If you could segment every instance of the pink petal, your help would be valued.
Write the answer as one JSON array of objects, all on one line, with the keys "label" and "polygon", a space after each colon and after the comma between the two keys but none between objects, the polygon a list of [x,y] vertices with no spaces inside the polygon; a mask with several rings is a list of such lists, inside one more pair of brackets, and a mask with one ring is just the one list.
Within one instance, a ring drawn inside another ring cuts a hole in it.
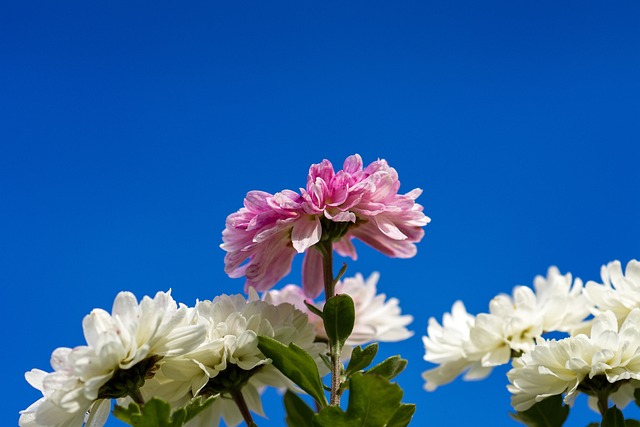
[{"label": "pink petal", "polygon": [[324,287],[323,266],[323,258],[321,253],[318,250],[312,249],[307,251],[304,257],[302,268],[302,287],[306,296],[313,299],[317,297],[322,292]]},{"label": "pink petal", "polygon": [[404,240],[408,237],[401,232],[398,228],[387,216],[383,215],[378,215],[372,218],[380,231],[388,237],[395,240]]},{"label": "pink petal", "polygon": [[357,218],[356,219],[356,215],[352,212],[347,211],[345,212],[339,212],[335,215],[331,215],[330,212],[325,210],[324,214],[326,218],[327,218],[335,222],[351,222],[355,223]]},{"label": "pink petal", "polygon": [[292,261],[296,253],[296,251],[289,247],[280,245],[269,248],[265,248],[256,255],[246,267],[245,271],[246,280],[244,289],[247,294],[251,287],[260,292],[265,291],[271,288],[281,279],[288,274],[291,270]]},{"label": "pink petal", "polygon": [[332,180],[329,186],[330,196],[330,200],[327,201],[327,204],[334,206],[338,206],[344,203],[347,198],[349,194],[349,186],[351,179],[351,177],[343,171],[339,171]]},{"label": "pink petal", "polygon": [[417,253],[417,249],[414,243],[408,240],[398,240],[392,239],[383,234],[376,226],[369,222],[362,225],[356,228],[350,233],[353,237],[357,238],[366,244],[388,256],[400,258],[411,258]]},{"label": "pink petal", "polygon": [[340,241],[334,243],[333,246],[334,250],[340,255],[346,257],[348,256],[354,260],[357,260],[357,255],[355,247],[352,242],[351,237],[347,235],[347,236],[343,237]]},{"label": "pink petal", "polygon": [[268,208],[267,201],[271,196],[271,194],[262,191],[254,190],[248,192],[246,196],[244,201],[244,205],[249,211],[254,212],[258,212],[266,210]]},{"label": "pink petal", "polygon": [[355,154],[350,156],[344,161],[343,168],[344,171],[349,174],[354,174],[358,172],[363,170],[363,165],[361,156],[359,154]]},{"label": "pink petal", "polygon": [[330,161],[325,159],[321,163],[312,165],[309,170],[307,181],[308,185],[310,183],[317,182],[317,178],[319,178],[326,182],[330,182],[333,177],[335,173],[332,165]]}]

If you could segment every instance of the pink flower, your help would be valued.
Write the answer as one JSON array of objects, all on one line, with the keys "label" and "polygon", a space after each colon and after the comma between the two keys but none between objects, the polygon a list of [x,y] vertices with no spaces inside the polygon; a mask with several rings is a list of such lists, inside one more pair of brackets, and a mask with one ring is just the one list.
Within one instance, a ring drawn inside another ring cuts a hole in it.
[{"label": "pink flower", "polygon": [[274,195],[260,191],[250,191],[244,201],[244,207],[227,217],[221,248],[227,252],[225,259],[225,272],[232,278],[246,276],[245,293],[252,287],[259,291],[269,290],[279,280],[290,272],[292,260],[296,253],[291,240],[292,229],[295,221],[300,217],[302,197],[289,189]]},{"label": "pink flower", "polygon": [[[414,257],[417,250],[415,244],[421,240],[424,234],[423,228],[430,220],[423,212],[423,207],[414,201],[423,191],[416,189],[404,195],[398,194],[400,184],[396,170],[388,166],[386,160],[378,160],[363,168],[362,158],[356,154],[346,158],[342,170],[335,173],[332,164],[327,160],[311,166],[308,176],[306,190],[302,190],[303,210],[311,217],[300,234],[294,237],[294,246],[298,252],[304,252],[309,247],[318,242],[323,233],[328,232],[330,236],[322,236],[332,240],[334,249],[341,255],[357,259],[357,254],[351,240],[355,238],[391,257],[406,258]],[[323,280],[320,274],[322,259],[318,251],[306,251],[303,267],[303,287],[307,296],[316,297],[323,289]],[[305,235],[313,237],[305,239]]]},{"label": "pink flower", "polygon": [[306,188],[301,190],[301,195],[289,190],[274,195],[257,191],[250,192],[245,200],[245,207],[228,217],[221,247],[229,253],[225,258],[225,271],[232,277],[247,276],[245,290],[252,286],[261,291],[269,289],[290,271],[292,258],[297,253],[304,253],[302,283],[306,296],[316,298],[323,290],[322,255],[318,250],[307,250],[322,240],[330,240],[338,254],[356,259],[357,255],[352,242],[355,238],[391,257],[408,258],[416,254],[415,244],[421,240],[424,234],[423,228],[430,220],[423,212],[423,207],[414,201],[422,192],[418,188],[404,195],[398,194],[400,184],[397,173],[385,160],[378,160],[363,168],[362,158],[357,154],[346,158],[342,169],[336,173],[328,159],[310,167]]}]

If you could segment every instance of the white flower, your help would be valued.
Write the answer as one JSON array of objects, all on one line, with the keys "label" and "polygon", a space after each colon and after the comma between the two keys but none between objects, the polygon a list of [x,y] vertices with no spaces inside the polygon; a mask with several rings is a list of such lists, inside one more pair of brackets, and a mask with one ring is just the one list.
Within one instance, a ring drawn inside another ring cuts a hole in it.
[{"label": "white flower", "polygon": [[549,396],[565,393],[565,403],[572,404],[579,390],[593,395],[600,390],[604,390],[609,394],[616,392],[620,387],[630,380],[640,380],[640,309],[635,309],[630,312],[625,321],[619,329],[615,314],[609,310],[596,317],[593,323],[590,336],[582,334],[560,340],[541,340],[532,351],[513,361],[514,368],[507,374],[511,384],[507,387],[512,394],[512,406],[519,411],[523,411]]},{"label": "white flower", "polygon": [[433,317],[429,318],[428,329],[428,336],[423,337],[425,352],[424,360],[433,363],[440,365],[421,374],[426,383],[424,388],[428,391],[434,391],[438,386],[446,384],[452,381],[463,372],[467,371],[465,380],[485,378],[490,373],[491,368],[483,367],[479,360],[470,360],[464,349],[470,346],[469,332],[475,321],[474,315],[468,314],[462,301],[456,301],[453,305],[451,313],[444,313],[442,325]]},{"label": "white flower", "polygon": [[[168,293],[158,292],[154,298],[144,297],[139,305],[134,295],[128,292],[121,292],[116,297],[111,314],[97,308],[83,319],[84,334],[88,345],[74,348],[58,348],[52,353],[51,364],[54,371],[48,374],[34,370],[27,378],[32,385],[43,393],[44,400],[23,412],[24,425],[51,426],[81,426],[86,414],[91,411],[96,412],[96,403],[106,400],[106,407],[111,398],[123,397],[135,391],[126,388],[132,381],[142,383],[157,361],[166,356],[170,357],[194,349],[204,338],[204,326],[194,324],[187,318],[188,310],[186,306],[179,307]],[[93,424],[100,427],[105,421],[101,418]]]},{"label": "white flower", "polygon": [[[82,426],[85,421],[87,426],[99,426],[104,425],[109,414],[110,406],[106,400],[99,400],[94,403],[87,399],[82,406],[81,410],[73,412],[68,412],[55,405],[44,396],[26,409],[20,412],[19,425],[23,427],[37,427],[44,426],[63,427]],[[47,373],[41,370],[33,369],[25,374],[25,378],[27,382],[39,391],[43,392],[43,380]],[[84,408],[90,408],[86,412]]]},{"label": "white flower", "polygon": [[320,354],[326,351],[326,345],[314,342],[315,334],[313,325],[309,324],[306,315],[290,304],[273,305],[259,300],[253,289],[248,301],[241,295],[224,295],[216,297],[213,301],[201,301],[196,304],[194,321],[206,328],[206,339],[199,347],[186,354],[161,362],[160,367],[154,378],[146,383],[142,390],[145,396],[157,395],[176,405],[184,405],[193,396],[218,396],[212,405],[188,423],[188,427],[217,425],[221,417],[228,426],[236,426],[243,418],[233,400],[240,393],[252,412],[263,415],[260,396],[261,389],[266,386],[279,387],[293,387],[292,383],[277,370],[258,348],[258,336],[268,336],[286,344],[294,342],[320,361]]},{"label": "white flower", "polygon": [[602,285],[593,281],[588,281],[583,292],[591,305],[594,316],[608,310],[613,312],[620,323],[622,323],[630,311],[635,308],[640,307],[640,262],[636,260],[632,260],[627,263],[625,273],[623,273],[620,261],[616,260],[602,266],[601,271]]},{"label": "white flower", "polygon": [[[355,320],[353,331],[346,341],[345,346],[355,346],[377,341],[382,342],[392,342],[404,340],[412,336],[413,332],[405,327],[414,320],[411,315],[402,315],[398,300],[394,298],[386,299],[386,294],[377,294],[377,283],[379,279],[379,273],[373,272],[366,281],[359,272],[353,277],[343,279],[335,285],[335,294],[347,294],[354,300]],[[321,318],[310,311],[304,302],[306,298],[301,288],[293,285],[287,285],[281,290],[272,290],[264,294],[264,300],[273,303],[279,303],[286,302],[294,305],[309,316],[309,321],[314,324],[318,337],[325,339],[327,338]],[[308,302],[321,309],[325,302],[315,302],[308,300]]]},{"label": "white flower", "polygon": [[572,282],[571,274],[561,275],[556,267],[549,267],[546,278],[537,275],[534,281],[534,290],[525,286],[516,286],[511,296],[503,294],[496,296],[490,303],[490,313],[478,315],[470,333],[471,347],[467,350],[471,354],[476,351],[475,358],[482,358],[484,366],[494,366],[508,363],[512,352],[520,353],[532,350],[535,345],[535,340],[544,333],[553,331],[568,332],[580,326],[589,312],[586,300],[582,294],[582,281],[577,278]]},{"label": "white flower", "polygon": [[305,301],[321,309],[322,305],[315,303],[305,295],[302,288],[293,284],[289,284],[278,290],[273,289],[268,291],[263,294],[263,300],[268,303],[274,305],[286,303],[290,304],[308,316],[308,322],[314,326],[317,336],[324,338],[326,338],[326,334],[324,331],[323,322],[321,318],[312,312],[305,303]]},{"label": "white flower", "polygon": [[543,332],[558,331],[570,333],[580,327],[589,313],[588,301],[583,293],[583,281],[578,278],[572,279],[571,273],[561,274],[557,268],[553,266],[548,269],[546,278],[539,275],[534,278],[534,286],[536,298],[536,308],[541,312]]},{"label": "white flower", "polygon": [[545,332],[558,331],[569,332],[580,326],[589,312],[585,297],[581,294],[582,284],[579,278],[572,281],[571,274],[561,275],[556,267],[550,267],[546,278],[537,275],[534,280],[534,290],[525,286],[515,286],[512,295],[501,294],[493,298],[489,305],[489,313],[481,313],[474,317],[468,314],[460,301],[455,303],[451,315],[445,314],[442,327],[432,317],[429,322],[428,336],[423,338],[425,346],[425,360],[441,365],[422,374],[426,381],[425,388],[430,391],[450,381],[467,370],[464,380],[485,378],[493,367],[508,363],[514,354],[530,351],[535,347],[536,342]]},{"label": "white flower", "polygon": [[401,310],[399,306],[399,301],[395,298],[386,299],[386,294],[377,294],[377,283],[379,279],[379,272],[373,272],[366,281],[359,272],[353,277],[343,279],[335,285],[335,294],[347,294],[353,299],[355,310],[355,322],[353,330],[345,344],[354,346],[376,341],[385,342],[395,342],[407,339],[414,334],[405,327],[414,320],[411,315],[401,315]]}]

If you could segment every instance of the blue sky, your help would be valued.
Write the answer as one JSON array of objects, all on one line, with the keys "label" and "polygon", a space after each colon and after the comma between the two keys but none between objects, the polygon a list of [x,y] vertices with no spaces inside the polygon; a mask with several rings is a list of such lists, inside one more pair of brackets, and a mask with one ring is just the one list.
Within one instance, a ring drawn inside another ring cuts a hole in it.
[{"label": "blue sky", "polygon": [[[0,6],[0,275],[6,299],[2,313],[6,342],[1,356],[6,368],[1,425],[16,425],[17,413],[39,397],[22,377],[32,367],[48,369],[50,352],[56,347],[82,345],[81,318],[95,307],[109,308],[117,292],[128,289],[140,296],[171,288],[176,299],[186,303],[242,290],[243,281],[224,275],[221,234],[226,216],[241,207],[244,194],[253,188],[271,192],[304,186],[308,166],[327,157],[338,168],[346,156],[359,152],[366,163],[382,157],[398,170],[404,192],[420,186],[425,192],[418,200],[432,220],[413,260],[390,259],[359,245],[360,260],[349,263],[349,273],[380,271],[379,290],[399,299],[404,313],[414,315],[414,337],[402,343],[382,345],[381,354],[402,354],[410,363],[398,380],[405,390],[405,401],[418,404],[414,425],[512,425],[504,368],[480,383],[455,382],[430,393],[423,391],[420,373],[427,369],[421,341],[429,316],[439,317],[461,298],[471,313],[486,311],[490,298],[519,284],[529,285],[552,264],[586,280],[598,280],[601,264],[640,258],[640,127],[640,4],[632,2],[430,2],[154,2],[5,1]],[[282,425],[281,402],[270,393],[265,403],[270,419],[258,425]],[[597,418],[579,402],[567,425],[583,425]],[[299,282],[299,261],[283,284]]]}]

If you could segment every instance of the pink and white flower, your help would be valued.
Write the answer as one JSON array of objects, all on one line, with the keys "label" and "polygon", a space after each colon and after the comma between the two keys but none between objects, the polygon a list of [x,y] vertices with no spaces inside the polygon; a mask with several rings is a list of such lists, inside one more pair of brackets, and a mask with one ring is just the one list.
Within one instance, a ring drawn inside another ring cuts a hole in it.
[{"label": "pink and white flower", "polygon": [[301,209],[302,197],[289,189],[273,195],[262,191],[250,191],[244,201],[244,207],[227,217],[225,229],[222,234],[223,242],[221,248],[228,252],[225,256],[225,272],[232,278],[246,277],[245,293],[252,287],[259,291],[268,290],[278,281],[290,272],[292,260],[297,252],[293,247],[291,237],[295,222],[301,218]]},{"label": "pink and white flower", "polygon": [[225,270],[232,278],[246,276],[245,292],[250,286],[261,292],[267,290],[290,271],[292,260],[296,253],[305,253],[303,264],[303,288],[307,297],[316,298],[323,290],[322,254],[310,248],[322,241],[330,241],[338,254],[356,259],[357,255],[352,240],[357,239],[390,257],[409,258],[416,254],[415,244],[425,235],[423,228],[430,220],[423,212],[423,207],[415,201],[422,191],[417,188],[404,195],[398,193],[400,185],[397,172],[383,160],[377,160],[364,168],[361,157],[356,154],[346,158],[342,170],[335,172],[331,163],[327,159],[310,167],[305,188],[299,194],[289,190],[274,194],[256,191],[249,192],[245,200],[244,207],[227,218],[221,248],[228,252],[225,258]]}]

